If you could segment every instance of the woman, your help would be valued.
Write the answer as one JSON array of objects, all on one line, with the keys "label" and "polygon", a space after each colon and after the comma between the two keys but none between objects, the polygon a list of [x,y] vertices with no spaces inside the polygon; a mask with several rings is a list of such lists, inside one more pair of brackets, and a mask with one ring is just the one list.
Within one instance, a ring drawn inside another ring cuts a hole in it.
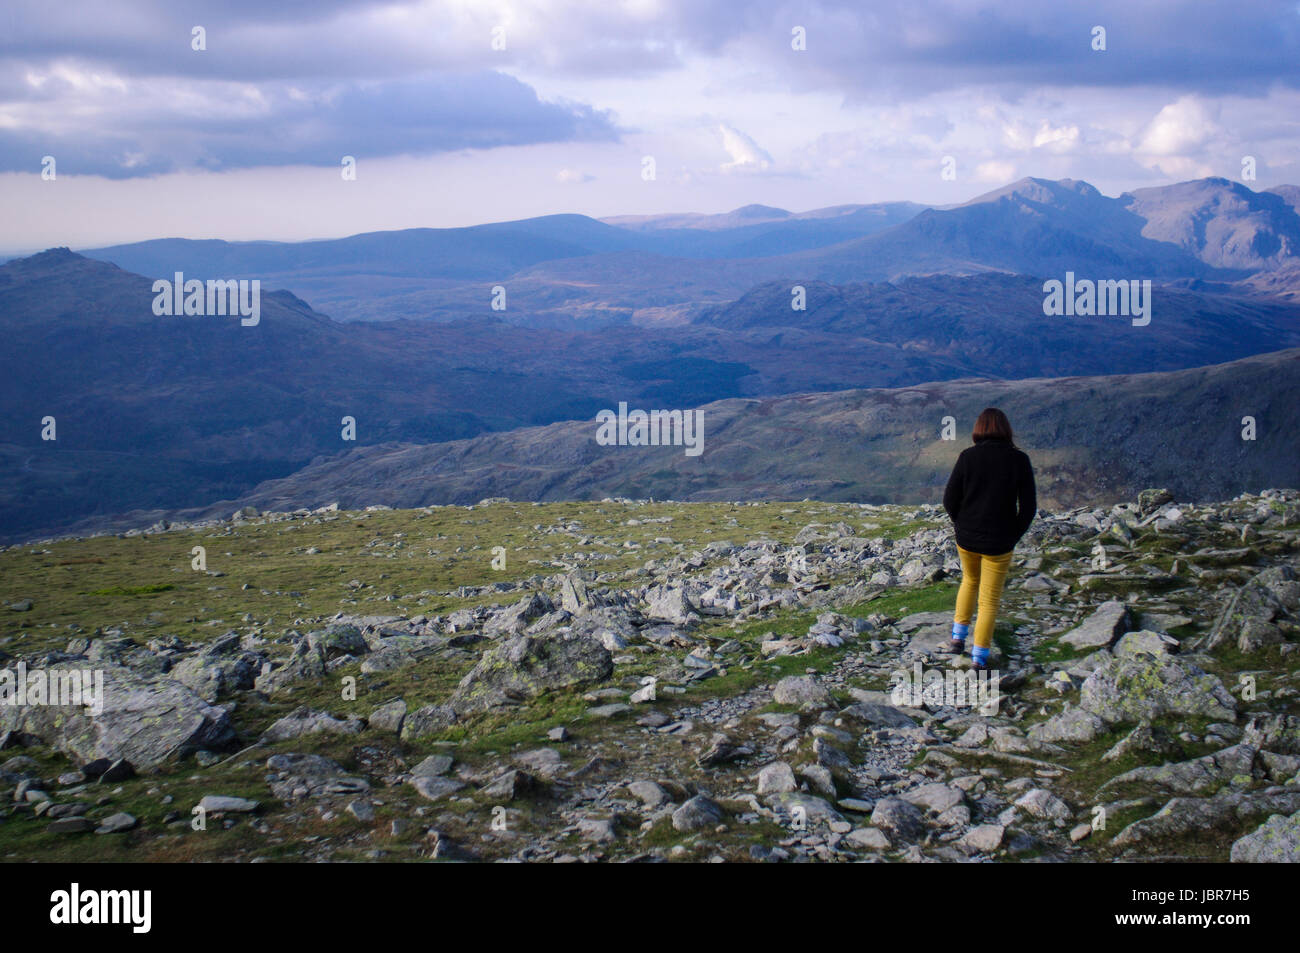
[{"label": "woman", "polygon": [[972,433],[973,445],[960,453],[944,492],[944,507],[953,521],[957,546],[962,566],[962,580],[957,596],[950,652],[960,655],[971,632],[971,621],[978,597],[978,612],[971,655],[975,669],[987,669],[996,615],[1014,547],[1032,522],[1037,508],[1034,476],[1028,455],[1015,446],[1009,420],[999,408],[985,408],[978,417]]}]

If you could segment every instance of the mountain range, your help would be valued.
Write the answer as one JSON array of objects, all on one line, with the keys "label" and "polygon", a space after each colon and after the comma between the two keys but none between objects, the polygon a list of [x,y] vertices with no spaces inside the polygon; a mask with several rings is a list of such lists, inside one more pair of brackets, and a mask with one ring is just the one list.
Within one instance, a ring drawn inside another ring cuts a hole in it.
[{"label": "mountain range", "polygon": [[[1001,381],[982,379],[927,383],[909,387],[719,401],[702,406],[705,453],[690,457],[681,446],[638,447],[597,445],[595,421],[566,422],[432,445],[394,444],[367,447],[314,463],[289,477],[264,483],[238,499],[184,511],[136,513],[114,525],[125,527],[163,519],[227,517],[236,506],[278,511],[337,504],[345,510],[377,505],[410,508],[436,504],[471,504],[487,498],[547,501],[623,497],[687,501],[778,500],[938,503],[957,452],[969,444],[970,427],[984,406],[999,405],[1012,419],[1017,443],[1031,454],[1043,507],[1062,508],[1132,497],[1148,486],[1165,487],[1184,503],[1229,498],[1254,486],[1295,483],[1300,475],[1300,446],[1291,427],[1300,402],[1300,347],[1217,365],[1172,372]],[[942,438],[947,416],[953,418],[953,439]],[[1245,438],[1247,416],[1252,420],[1250,440]]]},{"label": "mountain range", "polygon": [[[0,539],[24,538],[133,511],[168,512],[244,497],[266,482],[327,473],[379,445],[463,444],[488,457],[502,446],[483,435],[570,421],[581,431],[599,410],[618,405],[681,409],[720,401],[921,385],[965,378],[1024,379],[1172,372],[1300,347],[1300,228],[1293,186],[1260,193],[1218,178],[1106,197],[1084,182],[1027,179],[960,205],[938,209],[890,202],[796,213],[754,205],[723,215],[621,217],[600,221],[573,214],[463,229],[420,229],[298,244],[156,241],[79,255],[61,248],[0,265],[0,326],[8,345],[0,357]],[[154,316],[151,277],[262,277],[261,324],[243,328],[236,319]],[[1044,315],[1043,278],[1085,277],[1152,280],[1152,322],[1139,328],[1123,317],[1064,318]],[[298,290],[330,289],[330,304],[367,309],[368,320],[344,320]],[[492,282],[507,288],[506,312],[488,307]],[[767,480],[795,494],[813,475]],[[41,440],[41,420],[56,418],[58,440]],[[344,417],[356,420],[356,442],[343,440]],[[685,497],[708,488],[671,482]],[[803,311],[791,307],[796,283],[802,287]],[[570,487],[607,485],[589,474]]]},{"label": "mountain range", "polygon": [[[85,254],[146,276],[168,278],[177,270],[196,277],[261,277],[267,286],[286,289],[340,320],[426,319],[445,321],[497,316],[513,324],[566,326],[687,319],[764,281],[887,282],[909,276],[1003,272],[1053,278],[1069,270],[1095,277],[1242,281],[1259,270],[1272,271],[1294,259],[1300,240],[1294,186],[1261,193],[1225,179],[1211,178],[1106,197],[1084,181],[1026,178],[956,206],[937,209],[905,202],[839,207],[798,213],[752,205],[721,216],[617,217],[600,221],[576,214],[452,229],[413,229],[302,243],[160,240],[89,250]],[[490,312],[491,288],[499,283],[508,289],[507,311]]]}]

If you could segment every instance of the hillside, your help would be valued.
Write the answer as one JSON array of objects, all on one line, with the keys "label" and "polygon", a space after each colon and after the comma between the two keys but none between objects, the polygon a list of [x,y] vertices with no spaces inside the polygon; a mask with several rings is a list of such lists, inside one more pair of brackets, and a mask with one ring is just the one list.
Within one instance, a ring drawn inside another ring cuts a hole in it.
[{"label": "hillside", "polygon": [[[465,508],[280,513],[0,551],[0,661],[34,671],[92,668],[104,675],[103,708],[0,705],[0,851],[11,861],[595,861],[1268,861],[1300,803],[1297,719],[1300,493],[1275,491],[1192,505],[1154,490],[1113,506],[1040,513],[1016,552],[994,635],[993,672],[973,678],[968,657],[947,652],[958,556],[939,508],[822,503],[486,503]],[[206,547],[206,572],[190,568],[194,546]]]},{"label": "hillside", "polygon": [[[242,505],[274,510],[339,506],[466,504],[490,497],[546,501],[622,497],[691,500],[813,499],[883,503],[937,502],[957,452],[967,444],[970,426],[983,406],[1003,407],[1035,464],[1041,502],[1051,506],[1089,505],[1126,498],[1148,484],[1167,486],[1182,499],[1212,499],[1300,480],[1300,448],[1289,426],[1300,399],[1300,348],[1178,372],[1013,381],[965,380],[898,388],[722,401],[704,406],[704,454],[692,458],[680,447],[599,447],[594,420],[563,423],[435,445],[372,446],[316,462],[286,478],[268,481],[236,500],[193,511],[137,513],[122,519],[84,524],[82,528],[139,526],[160,518],[214,517]],[[939,439],[943,417],[955,418],[958,441]],[[1242,440],[1242,416],[1256,418],[1256,440]]]},{"label": "hillside", "polygon": [[[356,445],[429,444],[591,416],[624,400],[649,408],[684,408],[728,398],[913,385],[963,377],[1029,377],[1173,370],[1300,345],[1300,306],[1271,299],[1158,288],[1151,325],[1137,329],[1123,319],[1045,320],[1040,283],[1016,276],[934,277],[891,285],[809,286],[808,312],[790,312],[789,286],[767,285],[717,307],[696,323],[623,324],[589,329],[520,327],[486,317],[440,325],[424,322],[339,323],[285,291],[263,290],[263,313],[257,327],[242,327],[237,319],[154,316],[150,279],[60,249],[0,265],[0,328],[8,343],[0,357],[0,540],[50,534],[84,518],[104,519],[125,511],[187,508],[242,496],[266,480],[285,476],[352,446],[342,439],[342,417],[356,419]],[[41,419],[56,417],[58,440],[41,440]],[[646,310],[669,299],[641,300]],[[770,473],[757,483],[782,482]]]}]

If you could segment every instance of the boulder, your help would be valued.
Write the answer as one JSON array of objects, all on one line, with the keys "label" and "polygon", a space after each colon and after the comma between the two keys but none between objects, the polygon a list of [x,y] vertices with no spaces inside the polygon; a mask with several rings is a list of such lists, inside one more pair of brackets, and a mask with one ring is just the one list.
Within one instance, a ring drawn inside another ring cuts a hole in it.
[{"label": "boulder", "polygon": [[336,762],[320,755],[297,753],[271,755],[266,764],[268,771],[267,782],[273,794],[283,802],[302,798],[364,794],[369,791],[370,785],[364,778],[351,776]]},{"label": "boulder", "polygon": [[307,640],[310,648],[318,652],[326,661],[345,656],[359,656],[367,653],[370,649],[359,628],[352,624],[334,624],[321,631],[308,632]]},{"label": "boulder", "polygon": [[362,729],[362,722],[358,718],[339,719],[325,712],[316,711],[301,705],[289,714],[279,719],[266,729],[260,740],[264,743],[274,743],[298,738],[306,735],[324,733],[358,735]]},{"label": "boulder", "polygon": [[1091,649],[1109,646],[1132,627],[1127,605],[1117,600],[1110,600],[1099,605],[1093,613],[1078,626],[1060,637],[1059,641],[1078,649]]},{"label": "boulder", "polygon": [[1234,863],[1300,863],[1300,811],[1289,816],[1273,815],[1253,833],[1243,836],[1233,843],[1230,853],[1230,860]]},{"label": "boulder", "polygon": [[672,825],[676,831],[692,831],[715,826],[723,821],[724,817],[723,809],[716,802],[704,795],[696,795],[685,802],[672,813]]},{"label": "boulder", "polygon": [[459,720],[457,713],[450,705],[427,705],[407,714],[403,720],[400,732],[401,740],[412,740],[442,731]]},{"label": "boulder", "polygon": [[1169,656],[1138,655],[1112,659],[1092,672],[1081,686],[1080,705],[1109,724],[1151,721],[1168,714],[1200,716],[1229,721],[1236,719],[1237,703],[1218,678],[1193,665],[1182,663]]},{"label": "boulder", "polygon": [[815,676],[804,675],[802,676],[788,676],[779,680],[773,690],[773,698],[776,703],[794,705],[802,707],[829,707],[834,703],[830,693]]},{"label": "boulder", "polygon": [[485,652],[475,666],[466,674],[449,700],[449,706],[459,714],[482,712],[497,706],[522,702],[552,690],[584,687],[607,680],[613,672],[613,662],[609,651],[593,638],[580,636],[572,638],[517,636]]},{"label": "boulder", "polygon": [[[0,706],[0,733],[7,731],[32,735],[82,764],[105,758],[111,761],[126,759],[138,768],[150,768],[199,749],[223,749],[236,738],[226,708],[212,705],[180,682],[164,677],[151,682],[122,666],[108,664],[96,667],[103,675],[103,710],[97,715],[89,714],[83,706]],[[48,671],[82,669],[78,663],[68,662],[54,664]]]}]

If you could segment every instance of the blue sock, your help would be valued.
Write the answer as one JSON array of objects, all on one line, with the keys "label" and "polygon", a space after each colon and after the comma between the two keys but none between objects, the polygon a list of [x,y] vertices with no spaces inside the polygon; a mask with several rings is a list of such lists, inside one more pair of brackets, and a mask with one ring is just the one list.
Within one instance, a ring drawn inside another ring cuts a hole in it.
[{"label": "blue sock", "polygon": [[971,651],[971,659],[976,664],[983,665],[987,665],[990,655],[990,649],[986,647],[982,648],[978,646],[974,646]]},{"label": "blue sock", "polygon": [[960,641],[964,643],[970,632],[971,628],[969,624],[961,624],[954,622],[952,630],[952,639],[956,641]]}]

